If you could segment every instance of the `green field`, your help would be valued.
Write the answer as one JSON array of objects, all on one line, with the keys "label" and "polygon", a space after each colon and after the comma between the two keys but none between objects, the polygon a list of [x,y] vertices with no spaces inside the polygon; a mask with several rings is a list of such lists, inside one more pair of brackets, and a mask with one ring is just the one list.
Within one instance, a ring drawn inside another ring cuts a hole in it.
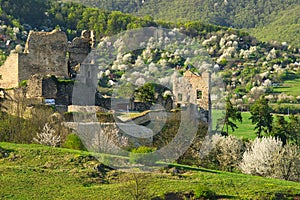
[{"label": "green field", "polygon": [[[179,174],[173,174],[162,171],[150,173],[141,173],[136,175],[108,169],[103,167],[99,170],[97,167],[100,163],[86,152],[76,151],[64,149],[47,147],[39,145],[22,145],[6,143],[0,143],[0,199],[101,199],[105,200],[114,199],[133,199],[132,192],[136,190],[135,179],[139,184],[139,196],[145,199],[151,199],[155,197],[163,197],[164,194],[177,192],[188,193],[192,191],[198,191],[200,188],[213,191],[218,199],[228,199],[232,198],[241,199],[267,199],[279,197],[278,199],[286,198],[293,199],[299,198],[300,194],[300,183],[267,178],[258,177],[236,173],[231,173],[184,166],[179,166],[186,169]],[[9,156],[4,158],[1,149],[9,150]]]},{"label": "green field", "polygon": [[256,138],[255,129],[254,131],[255,125],[254,126],[249,118],[251,116],[250,112],[242,112],[242,117],[243,119],[242,123],[238,122],[236,123],[238,127],[233,133],[231,129],[230,128],[229,134],[231,134],[237,136],[237,137],[242,138],[254,139]]},{"label": "green field", "polygon": [[[236,124],[238,127],[233,133],[230,127],[229,130],[229,134],[232,135],[236,136],[240,138],[249,139],[254,139],[256,138],[255,129],[254,131],[255,125],[253,125],[250,119],[249,119],[251,115],[250,112],[241,112],[243,120],[242,122],[236,122]],[[217,111],[213,111],[213,127],[217,126],[216,125],[216,118],[220,118],[218,117],[223,116],[225,115],[221,113],[223,112]],[[289,116],[285,115],[285,119],[288,121],[289,121],[288,117]],[[273,120],[275,119],[275,115],[273,115]]]},{"label": "green field", "polygon": [[283,86],[275,87],[274,88],[274,92],[277,93],[284,93],[288,95],[292,95],[296,97],[299,96],[300,96],[300,75],[298,74],[293,73],[289,73],[287,78],[282,85]]},{"label": "green field", "polygon": [[[256,126],[252,124],[250,119],[248,118],[251,116],[250,112],[242,112],[242,116],[243,120],[242,123],[238,122],[236,122],[236,124],[238,127],[233,133],[230,127],[229,130],[229,134],[232,135],[236,136],[240,138],[251,139],[255,139],[256,136],[254,128]],[[216,125],[216,119],[224,116],[221,111],[213,111],[213,127],[217,126]]]}]

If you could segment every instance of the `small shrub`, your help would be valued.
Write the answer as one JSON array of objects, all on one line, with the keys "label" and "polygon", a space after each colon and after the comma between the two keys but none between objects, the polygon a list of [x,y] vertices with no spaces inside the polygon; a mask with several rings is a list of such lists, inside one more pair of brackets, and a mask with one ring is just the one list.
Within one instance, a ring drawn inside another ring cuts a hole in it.
[{"label": "small shrub", "polygon": [[65,143],[62,146],[65,148],[77,150],[81,150],[85,151],[86,149],[84,145],[78,135],[74,134],[71,134],[67,135]]},{"label": "small shrub", "polygon": [[141,146],[132,150],[132,153],[142,153],[147,154],[145,153],[150,153],[156,150],[155,148],[145,146]]},{"label": "small shrub", "polygon": [[134,164],[138,163],[143,164],[152,163],[150,162],[154,160],[149,158],[149,154],[155,151],[157,149],[155,148],[143,146],[140,146],[140,147],[133,149],[130,154],[130,163],[134,163]]},{"label": "small shrub", "polygon": [[195,198],[199,198],[212,199],[216,199],[216,193],[203,186],[199,186],[195,191],[194,194],[195,192]]}]

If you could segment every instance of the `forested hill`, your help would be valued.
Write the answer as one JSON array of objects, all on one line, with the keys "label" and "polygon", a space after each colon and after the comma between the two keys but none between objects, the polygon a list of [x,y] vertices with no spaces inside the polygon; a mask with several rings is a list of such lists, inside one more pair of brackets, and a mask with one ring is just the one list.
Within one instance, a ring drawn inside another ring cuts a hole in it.
[{"label": "forested hill", "polygon": [[298,5],[291,9],[282,11],[278,13],[274,14],[271,15],[272,22],[271,23],[264,26],[260,26],[254,29],[250,29],[250,33],[258,38],[263,41],[277,40],[278,41],[287,41],[287,38],[293,46],[300,46],[300,5]]},{"label": "forested hill", "polygon": [[224,26],[232,26],[238,28],[252,28],[260,24],[270,23],[272,20],[270,17],[271,14],[279,13],[284,10],[288,10],[300,4],[300,0],[189,0],[185,1],[179,0],[116,0],[63,0],[65,1],[75,1],[87,5],[109,10],[118,10],[125,12],[134,13],[138,15],[150,15],[156,19],[160,19],[166,21],[187,21],[200,20]]},{"label": "forested hill", "polygon": [[[210,32],[220,30],[225,30],[229,28],[219,26],[206,24],[202,22],[189,22],[177,24],[160,21],[155,21],[151,16],[140,17],[118,11],[109,11],[101,9],[88,7],[81,4],[70,2],[59,2],[52,0],[27,0],[24,4],[23,0],[0,0],[1,7],[0,12],[0,18],[2,25],[4,25],[2,32],[6,35],[10,35],[10,38],[19,37],[26,31],[27,32],[32,29],[42,31],[50,31],[55,28],[59,28],[67,33],[70,39],[82,30],[94,30],[98,39],[104,36],[112,35],[124,30],[143,27],[156,26],[164,27],[165,28],[186,27],[186,34],[191,34],[194,36],[203,34],[202,36]],[[13,28],[18,28],[18,31],[14,29],[15,33],[11,33]]]},{"label": "forested hill", "polygon": [[[293,13],[293,11],[297,6],[299,12],[300,0],[189,0],[185,1],[179,0],[106,0],[62,0],[65,1],[73,1],[82,3],[86,5],[100,8],[108,10],[118,10],[127,13],[132,13],[139,16],[144,16],[148,15],[156,19],[167,21],[187,21],[200,20],[204,22],[228,27],[252,29],[253,28],[258,28],[257,31],[261,31],[262,27],[270,27],[262,34],[256,34],[260,39],[264,39],[265,33],[268,33],[268,40],[277,40],[281,42],[285,41],[296,46],[300,46],[294,35],[300,32],[299,23],[294,21],[300,20],[297,14],[293,14],[287,17],[286,13]],[[284,28],[276,23],[279,18],[283,24],[287,25]]]}]

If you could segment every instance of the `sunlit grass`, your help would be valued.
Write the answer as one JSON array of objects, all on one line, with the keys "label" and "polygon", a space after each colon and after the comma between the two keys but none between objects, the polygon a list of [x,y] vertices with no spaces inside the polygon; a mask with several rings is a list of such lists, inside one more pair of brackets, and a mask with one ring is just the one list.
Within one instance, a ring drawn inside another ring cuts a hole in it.
[{"label": "sunlit grass", "polygon": [[[0,147],[6,149],[10,149],[11,152],[8,158],[0,158],[0,199],[108,199],[116,199],[120,200],[131,199],[130,191],[134,191],[135,187],[132,180],[132,174],[115,171],[106,172],[106,176],[102,178],[97,177],[95,169],[99,162],[85,159],[90,159],[88,152],[75,151],[66,149],[52,148],[39,145],[24,145],[5,143],[0,143]],[[176,192],[188,192],[197,190],[200,187],[206,187],[215,192],[219,198],[254,199],[268,199],[279,193],[293,199],[296,195],[300,196],[300,183],[260,177],[251,176],[238,173],[232,173],[174,164],[170,167],[176,167],[180,169],[187,170],[182,174],[175,174],[157,172],[141,174],[137,175],[141,192],[145,193],[150,199],[158,196],[163,197],[165,193]],[[109,180],[105,182],[98,181],[105,179]]]}]

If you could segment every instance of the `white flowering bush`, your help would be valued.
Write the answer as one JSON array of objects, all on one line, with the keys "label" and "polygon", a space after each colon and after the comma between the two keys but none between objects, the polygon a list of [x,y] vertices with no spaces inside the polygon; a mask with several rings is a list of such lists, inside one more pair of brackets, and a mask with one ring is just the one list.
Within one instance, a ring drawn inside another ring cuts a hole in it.
[{"label": "white flowering bush", "polygon": [[256,138],[253,142],[249,149],[244,153],[242,161],[240,167],[243,173],[268,177],[277,178],[288,180],[300,181],[300,157],[299,148],[295,145],[286,144],[285,146],[282,146],[282,142],[278,139],[273,137],[264,137],[262,138]]},{"label": "white flowering bush", "polygon": [[200,156],[204,162],[205,165],[208,166],[228,171],[232,171],[239,168],[238,167],[238,166],[242,159],[242,156],[245,150],[245,145],[243,141],[231,135],[227,137],[219,135],[220,134],[216,134],[214,135],[206,138],[202,144],[202,147]]},{"label": "white flowering bush", "polygon": [[242,171],[243,172],[247,174],[257,175],[269,177],[271,176],[273,172],[274,162],[275,159],[282,149],[282,141],[273,137],[264,137],[262,138],[256,138],[253,142],[250,148],[243,154],[243,158],[240,167]]},{"label": "white flowering bush", "polygon": [[99,131],[94,132],[94,137],[90,139],[88,145],[91,150],[97,152],[114,153],[118,153],[120,147],[123,147],[128,146],[129,142],[127,137],[123,136],[120,132],[116,124],[111,124],[113,125],[103,125]]},{"label": "white flowering bush", "polygon": [[41,132],[37,134],[35,138],[33,138],[33,141],[39,144],[56,147],[60,145],[61,141],[61,140],[60,136],[56,134],[56,131],[51,127],[49,123],[46,123],[43,128]]},{"label": "white flowering bush", "polygon": [[282,93],[278,95],[278,102],[281,103],[286,103],[297,102],[297,100],[294,96],[285,94],[286,93]]},{"label": "white flowering bush", "polygon": [[272,176],[272,177],[287,180],[296,181],[300,182],[300,156],[299,147],[295,145],[291,145],[287,144],[289,145],[285,145],[281,152],[279,153],[274,162],[274,172]]}]

